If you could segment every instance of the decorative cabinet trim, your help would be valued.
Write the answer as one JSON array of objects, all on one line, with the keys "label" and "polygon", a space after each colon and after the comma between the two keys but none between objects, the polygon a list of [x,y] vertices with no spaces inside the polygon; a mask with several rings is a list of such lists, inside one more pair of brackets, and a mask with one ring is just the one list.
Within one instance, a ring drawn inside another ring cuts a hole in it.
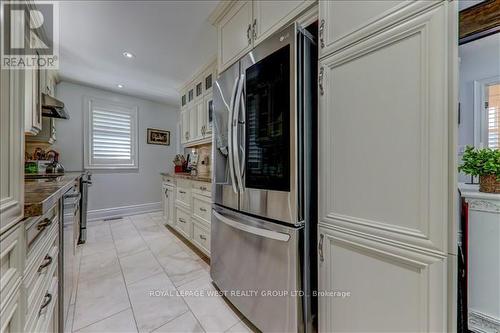
[{"label": "decorative cabinet trim", "polygon": [[485,332],[490,333],[500,332],[500,318],[495,318],[479,312],[471,310],[467,313],[469,317],[468,322],[472,330],[478,332]]},{"label": "decorative cabinet trim", "polygon": [[500,198],[498,202],[488,200],[467,198],[466,201],[468,205],[469,210],[481,211],[497,213],[500,213]]}]

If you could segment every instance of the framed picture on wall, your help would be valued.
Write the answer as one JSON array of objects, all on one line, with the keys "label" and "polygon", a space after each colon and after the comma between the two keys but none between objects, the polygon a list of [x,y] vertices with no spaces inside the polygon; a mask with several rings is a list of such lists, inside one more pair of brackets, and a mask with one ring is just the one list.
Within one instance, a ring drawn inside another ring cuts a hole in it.
[{"label": "framed picture on wall", "polygon": [[170,145],[170,131],[156,129],[148,128],[147,131],[147,144],[167,145],[166,146]]}]

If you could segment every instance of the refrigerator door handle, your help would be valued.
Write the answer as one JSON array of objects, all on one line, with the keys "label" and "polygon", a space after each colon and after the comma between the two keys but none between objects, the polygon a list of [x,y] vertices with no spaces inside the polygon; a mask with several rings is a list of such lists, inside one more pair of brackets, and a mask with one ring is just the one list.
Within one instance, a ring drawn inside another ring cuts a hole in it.
[{"label": "refrigerator door handle", "polygon": [[229,171],[231,179],[231,184],[234,192],[238,194],[238,189],[236,184],[235,169],[234,165],[233,144],[234,144],[233,139],[233,129],[232,122],[234,111],[236,100],[237,89],[239,82],[239,76],[235,81],[232,89],[230,105],[228,121],[228,155]]},{"label": "refrigerator door handle", "polygon": [[285,233],[278,232],[266,229],[259,228],[244,224],[238,222],[228,218],[215,211],[213,211],[214,216],[220,221],[232,227],[248,233],[267,238],[284,242],[286,242],[290,239],[290,235]]},{"label": "refrigerator door handle", "polygon": [[233,110],[232,125],[233,129],[232,134],[232,148],[234,163],[235,170],[235,174],[239,191],[243,193],[243,185],[241,167],[239,155],[238,129],[239,123],[238,121],[239,117],[243,88],[243,84],[245,80],[243,73],[239,78],[239,82],[235,100],[235,110]]}]

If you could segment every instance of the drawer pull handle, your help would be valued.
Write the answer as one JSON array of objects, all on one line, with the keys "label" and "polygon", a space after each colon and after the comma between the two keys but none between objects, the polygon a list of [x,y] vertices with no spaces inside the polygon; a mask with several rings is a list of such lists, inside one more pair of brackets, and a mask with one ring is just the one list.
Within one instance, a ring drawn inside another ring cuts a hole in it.
[{"label": "drawer pull handle", "polygon": [[206,240],[206,236],[200,234],[199,236],[201,238],[199,239]]},{"label": "drawer pull handle", "polygon": [[187,222],[183,219],[181,218],[177,219],[180,221],[178,222],[185,223]]},{"label": "drawer pull handle", "polygon": [[179,190],[179,193],[184,194],[186,194],[186,192],[181,190]]},{"label": "drawer pull handle", "polygon": [[200,188],[201,191],[206,191],[207,189],[207,188],[203,186],[201,187]]},{"label": "drawer pull handle", "polygon": [[51,294],[47,292],[46,296],[45,294],[45,299],[46,299],[42,304],[39,311],[39,315],[41,314],[44,308],[45,308],[51,303],[52,299],[52,294]]},{"label": "drawer pull handle", "polygon": [[199,210],[203,212],[204,212],[208,211],[204,208],[200,207]]},{"label": "drawer pull handle", "polygon": [[42,263],[38,269],[39,274],[41,271],[52,263],[53,259],[51,256],[47,255],[46,255],[44,259],[45,261],[46,262]]},{"label": "drawer pull handle", "polygon": [[47,227],[51,225],[52,221],[51,219],[47,218],[46,218],[37,224],[37,230],[43,230]]}]

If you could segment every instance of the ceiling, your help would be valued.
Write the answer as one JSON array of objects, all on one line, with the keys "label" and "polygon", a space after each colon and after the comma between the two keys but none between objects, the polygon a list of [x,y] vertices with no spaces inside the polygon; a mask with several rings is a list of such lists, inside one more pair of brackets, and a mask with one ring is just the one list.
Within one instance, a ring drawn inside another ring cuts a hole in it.
[{"label": "ceiling", "polygon": [[[61,79],[84,84],[165,103],[179,105],[177,89],[211,58],[215,58],[216,50],[216,30],[208,21],[208,17],[219,1],[200,0],[178,1],[63,1],[60,6],[60,67],[59,74]],[[125,51],[133,53],[135,57],[129,60],[121,54]],[[118,88],[117,84],[122,84],[123,88]]]}]

